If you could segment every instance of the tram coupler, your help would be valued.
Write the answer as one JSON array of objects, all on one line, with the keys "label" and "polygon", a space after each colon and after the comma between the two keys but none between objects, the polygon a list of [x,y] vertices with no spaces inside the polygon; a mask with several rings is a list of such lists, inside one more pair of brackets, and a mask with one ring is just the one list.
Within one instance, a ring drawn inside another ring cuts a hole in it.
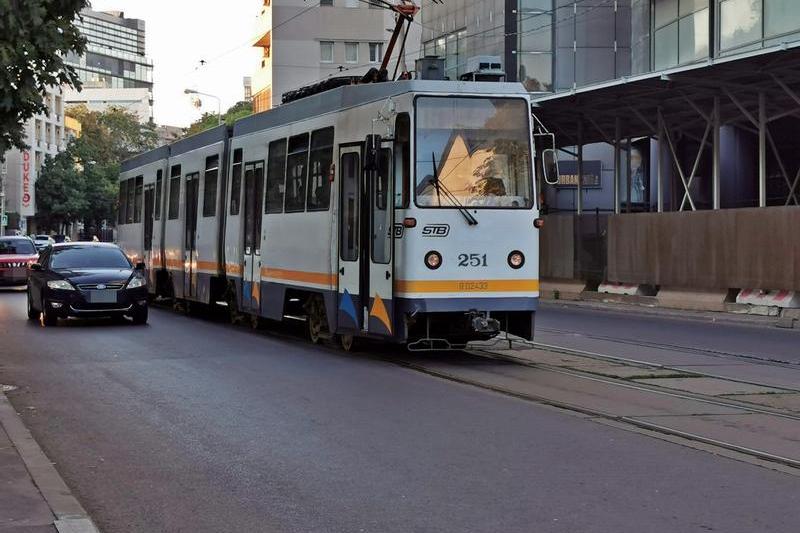
[{"label": "tram coupler", "polygon": [[478,310],[471,310],[470,312],[466,313],[470,320],[473,330],[478,333],[484,334],[495,335],[499,333],[501,326],[500,322],[496,319],[489,317],[487,313],[476,311]]}]

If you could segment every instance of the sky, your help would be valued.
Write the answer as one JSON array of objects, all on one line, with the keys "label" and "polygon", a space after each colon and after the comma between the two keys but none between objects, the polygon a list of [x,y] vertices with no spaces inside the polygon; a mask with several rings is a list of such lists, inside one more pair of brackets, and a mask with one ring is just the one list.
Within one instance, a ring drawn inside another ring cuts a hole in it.
[{"label": "sky", "polygon": [[[257,16],[260,12],[263,0],[95,0],[91,0],[92,8],[97,11],[124,11],[125,17],[143,19],[146,23],[146,50],[154,65],[154,121],[160,125],[187,126],[199,117],[203,111],[217,113],[217,99],[201,97],[202,109],[195,108],[183,90],[189,88],[220,97],[223,112],[234,103],[243,99],[243,77],[252,75],[258,64],[261,50],[251,46]],[[201,59],[206,61],[205,67],[200,65]]]}]

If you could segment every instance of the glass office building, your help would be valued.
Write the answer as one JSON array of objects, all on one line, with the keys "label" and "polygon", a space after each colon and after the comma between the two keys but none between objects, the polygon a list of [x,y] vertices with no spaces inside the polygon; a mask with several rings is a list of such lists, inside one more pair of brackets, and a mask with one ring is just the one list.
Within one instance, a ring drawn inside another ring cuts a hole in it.
[{"label": "glass office building", "polygon": [[455,0],[439,3],[426,0],[420,16],[423,31],[420,55],[435,55],[445,58],[448,76],[453,79],[464,73],[467,58],[479,55],[501,56],[509,80],[520,81],[532,92],[558,92],[633,75],[673,68],[751,51],[781,43],[800,40],[800,2],[796,0],[489,0],[482,2]]},{"label": "glass office building", "polygon": [[153,64],[145,50],[145,24],[144,20],[125,18],[123,12],[99,12],[84,8],[76,22],[78,29],[87,40],[86,52],[81,56],[71,53],[67,55],[66,62],[75,68],[83,85],[83,91],[79,93],[68,92],[67,103],[82,103],[93,109],[99,109],[106,105],[118,105],[129,108],[145,121],[152,117]]}]

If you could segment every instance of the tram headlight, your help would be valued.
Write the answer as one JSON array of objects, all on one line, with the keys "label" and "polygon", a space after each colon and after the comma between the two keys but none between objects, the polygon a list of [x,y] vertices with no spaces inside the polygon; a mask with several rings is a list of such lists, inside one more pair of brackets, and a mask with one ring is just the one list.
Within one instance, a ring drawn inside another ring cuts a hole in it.
[{"label": "tram headlight", "polygon": [[516,250],[509,253],[507,260],[509,265],[513,269],[519,269],[524,265],[525,259],[524,254],[520,251]]},{"label": "tram headlight", "polygon": [[425,256],[424,260],[425,264],[428,268],[433,270],[437,269],[441,266],[442,262],[442,257],[440,253],[436,251],[429,251]]}]

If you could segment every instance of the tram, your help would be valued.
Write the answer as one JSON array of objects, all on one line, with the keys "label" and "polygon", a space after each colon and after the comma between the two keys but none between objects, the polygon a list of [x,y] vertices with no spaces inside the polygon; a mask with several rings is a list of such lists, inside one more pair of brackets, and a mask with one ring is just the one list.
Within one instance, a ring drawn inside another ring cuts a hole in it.
[{"label": "tram", "polygon": [[536,155],[529,95],[521,84],[456,81],[406,80],[342,86],[306,97],[134,157],[121,165],[118,239],[126,254],[147,264],[151,294],[189,302],[227,305],[232,313],[278,320],[305,319],[311,341],[337,338],[347,350],[359,337],[407,344],[410,349],[445,349],[462,347],[469,341],[491,339],[501,332],[532,340],[539,293],[539,250],[536,166],[542,173],[542,157]]}]

